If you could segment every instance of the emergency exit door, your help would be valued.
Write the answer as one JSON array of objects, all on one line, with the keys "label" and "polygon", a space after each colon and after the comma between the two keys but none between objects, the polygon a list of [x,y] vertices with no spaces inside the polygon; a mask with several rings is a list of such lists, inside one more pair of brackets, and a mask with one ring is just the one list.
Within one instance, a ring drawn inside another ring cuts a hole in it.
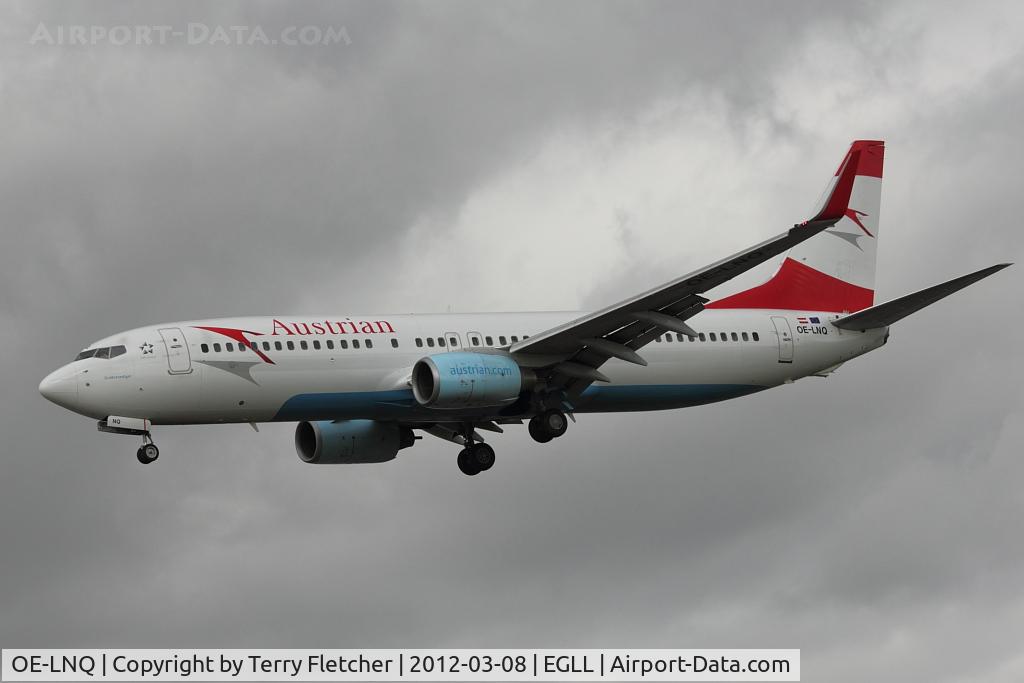
[{"label": "emergency exit door", "polygon": [[462,347],[461,338],[459,334],[454,332],[445,332],[444,337],[447,345],[450,350],[459,351]]}]

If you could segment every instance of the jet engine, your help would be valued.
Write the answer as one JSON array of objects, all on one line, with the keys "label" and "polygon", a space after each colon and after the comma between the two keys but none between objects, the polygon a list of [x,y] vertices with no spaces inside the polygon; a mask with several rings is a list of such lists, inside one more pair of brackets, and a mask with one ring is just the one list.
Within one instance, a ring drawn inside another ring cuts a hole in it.
[{"label": "jet engine", "polygon": [[424,357],[414,365],[412,373],[412,387],[415,398],[423,406],[441,409],[451,409],[499,406],[515,402],[534,380],[531,373],[523,370],[510,356],[493,353],[464,352],[450,352]]},{"label": "jet engine", "polygon": [[295,446],[300,459],[309,464],[348,464],[385,462],[394,459],[400,449],[413,445],[414,441],[412,430],[395,424],[368,420],[299,422],[295,432]]}]

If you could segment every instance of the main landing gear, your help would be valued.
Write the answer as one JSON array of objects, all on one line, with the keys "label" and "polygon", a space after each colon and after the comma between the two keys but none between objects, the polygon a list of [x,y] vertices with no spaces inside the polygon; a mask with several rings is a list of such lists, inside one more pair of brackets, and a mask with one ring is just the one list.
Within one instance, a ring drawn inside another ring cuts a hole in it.
[{"label": "main landing gear", "polygon": [[[475,440],[479,437],[474,430],[472,423],[466,422],[458,432],[450,431],[442,437],[466,445],[458,454],[457,463],[460,471],[467,476],[474,476],[493,467],[495,460],[495,451],[489,444]],[[556,409],[546,409],[532,418],[528,425],[529,432],[533,439],[541,443],[546,443],[566,433],[568,426],[568,419],[565,413]],[[492,425],[491,430],[502,431]],[[462,439],[457,438],[460,431]]]},{"label": "main landing gear", "polygon": [[565,434],[568,426],[568,421],[566,416],[563,412],[549,408],[531,419],[528,425],[528,430],[532,438],[539,443],[546,443]]},{"label": "main landing gear", "polygon": [[145,464],[149,464],[155,461],[159,456],[159,450],[148,433],[143,435],[143,445],[137,451],[137,458],[140,463]]},{"label": "main landing gear", "polygon": [[458,454],[457,462],[460,470],[465,474],[469,476],[473,476],[481,472],[488,470],[494,465],[495,459],[495,451],[491,446],[482,442],[477,443],[471,443]]}]

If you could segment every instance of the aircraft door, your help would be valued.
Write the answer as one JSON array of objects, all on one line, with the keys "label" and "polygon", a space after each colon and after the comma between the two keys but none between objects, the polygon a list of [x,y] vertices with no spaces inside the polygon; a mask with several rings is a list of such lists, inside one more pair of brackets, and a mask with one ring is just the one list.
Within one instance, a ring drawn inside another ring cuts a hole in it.
[{"label": "aircraft door", "polygon": [[462,350],[462,344],[460,335],[454,332],[445,332],[444,337],[449,351],[458,351]]},{"label": "aircraft door", "polygon": [[779,363],[792,363],[794,355],[794,342],[790,326],[787,318],[780,316],[772,316],[771,319],[773,323],[778,337],[779,353]]},{"label": "aircraft door", "polygon": [[168,374],[187,374],[192,372],[189,348],[182,331],[178,328],[163,328],[158,330],[164,344],[168,362]]}]

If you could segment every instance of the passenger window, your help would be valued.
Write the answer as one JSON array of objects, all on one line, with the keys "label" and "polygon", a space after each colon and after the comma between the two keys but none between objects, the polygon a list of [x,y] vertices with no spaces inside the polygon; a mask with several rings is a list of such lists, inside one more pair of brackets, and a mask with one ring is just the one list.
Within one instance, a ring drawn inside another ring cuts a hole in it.
[{"label": "passenger window", "polygon": [[213,350],[218,353],[221,352],[221,345],[218,343],[214,343],[213,346]]},{"label": "passenger window", "polygon": [[757,332],[753,332],[752,334],[752,338],[754,342],[759,341],[759,336]]},{"label": "passenger window", "polygon": [[274,343],[275,350],[280,351],[282,350],[282,344],[279,340]]},{"label": "passenger window", "polygon": [[373,347],[373,343],[371,339],[366,339],[365,342],[365,348],[369,349]]},{"label": "passenger window", "polygon": [[699,341],[703,342],[707,340],[706,339],[705,333],[699,333],[698,336]]},{"label": "passenger window", "polygon": [[270,342],[266,341],[261,342],[265,351],[269,351],[271,348]]},{"label": "passenger window", "polygon": [[672,342],[673,340],[672,335],[670,334],[666,334],[665,337],[665,341],[668,342]]},{"label": "passenger window", "polygon": [[110,350],[109,346],[104,348],[101,348],[97,350],[95,357],[98,358],[109,359],[110,355]]},{"label": "passenger window", "polygon": [[415,341],[415,345],[420,348],[424,345],[423,344],[422,338],[416,338]]},{"label": "passenger window", "polygon": [[321,344],[319,340],[315,340],[312,342],[314,350],[320,350],[321,348]]},{"label": "passenger window", "polygon": [[442,337],[437,338],[438,347],[445,347],[445,339]]},{"label": "passenger window", "polygon": [[710,333],[709,336],[710,341],[717,341],[716,333]]},{"label": "passenger window", "polygon": [[662,342],[662,338],[660,335],[654,339],[655,342],[660,343]]},{"label": "passenger window", "polygon": [[360,348],[360,344],[359,340],[355,339],[353,340],[352,341],[352,349],[356,349]]},{"label": "passenger window", "polygon": [[300,348],[303,350],[308,350],[308,342],[305,340],[301,340],[300,343]]},{"label": "passenger window", "polygon": [[110,347],[110,358],[116,357],[126,353],[126,348],[122,345],[119,345]]},{"label": "passenger window", "polygon": [[485,341],[486,345],[491,346],[493,346],[493,337],[489,336],[485,336]]},{"label": "passenger window", "polygon": [[426,340],[426,342],[428,347],[433,348],[435,345],[434,339],[429,337]]},{"label": "passenger window", "polygon": [[676,334],[677,340],[681,342],[686,341],[685,337],[682,333],[678,333]]},{"label": "passenger window", "polygon": [[452,337],[448,339],[449,343],[449,346],[458,346],[458,341],[456,337]]},{"label": "passenger window", "polygon": [[738,341],[738,338],[737,333],[733,332],[732,334],[731,332],[731,337],[732,341]]},{"label": "passenger window", "polygon": [[346,340],[339,340],[339,347],[342,349],[347,349],[348,347],[348,341]]},{"label": "passenger window", "polygon": [[325,344],[327,349],[332,350],[335,348],[333,340],[326,340]]},{"label": "passenger window", "polygon": [[749,341],[748,333],[746,332],[742,332],[741,337],[743,342]]},{"label": "passenger window", "polygon": [[470,336],[470,341],[471,345],[475,346],[479,346],[480,345],[480,341],[479,337],[473,336],[471,338]]},{"label": "passenger window", "polygon": [[720,334],[721,341],[725,342],[729,340],[728,339],[727,333],[723,332]]},{"label": "passenger window", "polygon": [[512,343],[514,343],[518,342],[518,337],[515,335],[514,335],[510,337]]},{"label": "passenger window", "polygon": [[209,352],[209,348],[208,344],[204,343],[200,345],[201,350],[204,354]]},{"label": "passenger window", "polygon": [[295,346],[293,341],[290,340],[286,342],[287,348],[289,350],[294,350]]},{"label": "passenger window", "polygon": [[397,339],[393,338],[389,341],[391,341],[391,345],[394,349],[399,347],[399,343]]},{"label": "passenger window", "polygon": [[228,352],[233,352],[234,348],[232,343],[225,343],[225,351]]},{"label": "passenger window", "polygon": [[502,345],[506,345],[507,341],[505,336],[499,336],[499,344]]}]

